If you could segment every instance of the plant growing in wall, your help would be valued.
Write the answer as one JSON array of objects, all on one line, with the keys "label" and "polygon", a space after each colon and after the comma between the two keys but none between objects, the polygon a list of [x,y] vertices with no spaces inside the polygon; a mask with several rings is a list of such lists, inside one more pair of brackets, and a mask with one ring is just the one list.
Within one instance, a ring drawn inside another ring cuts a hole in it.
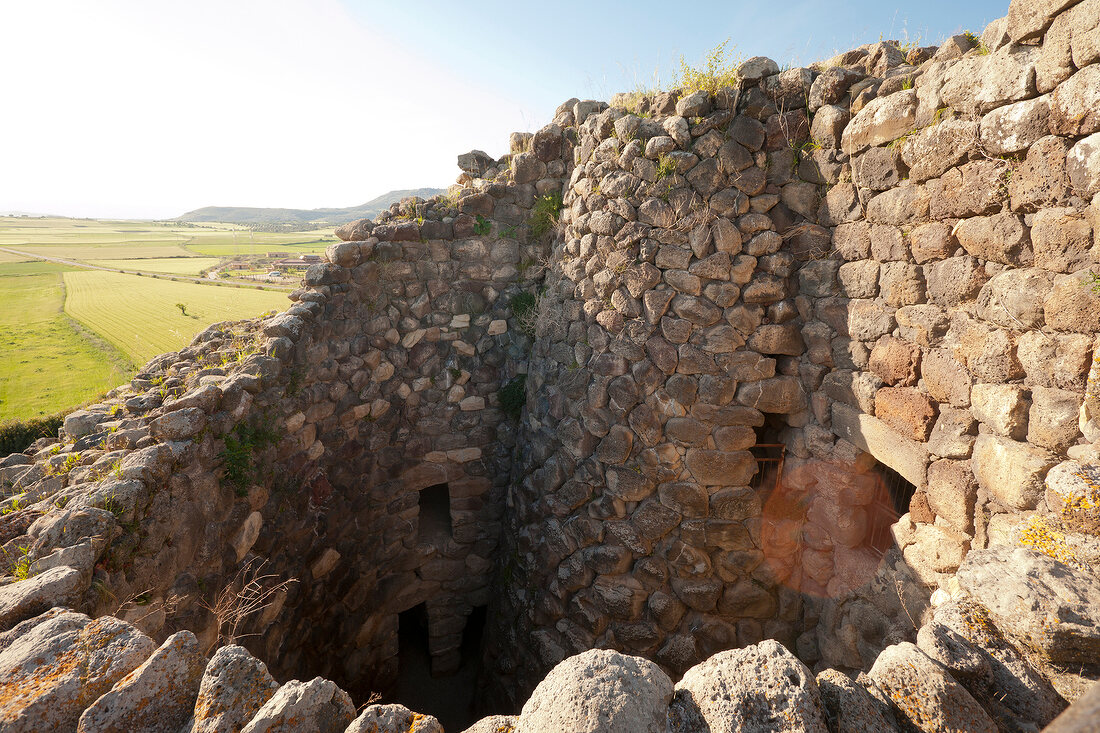
[{"label": "plant growing in wall", "polygon": [[556,227],[560,212],[563,206],[563,201],[560,193],[551,193],[537,199],[533,208],[529,223],[531,235],[538,238]]},{"label": "plant growing in wall", "polygon": [[512,298],[509,304],[513,315],[522,331],[531,336],[535,336],[537,317],[537,299],[534,294],[527,292],[521,292]]},{"label": "plant growing in wall", "polygon": [[261,418],[254,423],[241,422],[224,438],[225,447],[221,454],[224,466],[224,478],[234,487],[238,497],[247,495],[248,487],[256,478],[255,455],[265,448],[278,442],[281,437],[277,430],[265,424],[265,420]]},{"label": "plant growing in wall", "polygon": [[476,216],[476,222],[474,226],[474,234],[478,236],[485,236],[490,234],[491,230],[491,221],[479,214]]},{"label": "plant growing in wall", "polygon": [[727,50],[728,38],[720,44],[709,51],[705,56],[702,64],[697,68],[687,64],[685,58],[681,55],[676,84],[685,96],[700,90],[712,95],[723,88],[736,86],[739,80],[737,69],[740,63],[740,58],[734,56],[731,49]]}]

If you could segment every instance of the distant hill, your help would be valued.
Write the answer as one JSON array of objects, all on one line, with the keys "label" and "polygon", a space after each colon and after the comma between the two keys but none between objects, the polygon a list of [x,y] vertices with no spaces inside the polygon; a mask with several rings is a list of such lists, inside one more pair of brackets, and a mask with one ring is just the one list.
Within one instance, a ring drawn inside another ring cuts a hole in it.
[{"label": "distant hill", "polygon": [[187,222],[217,222],[243,224],[299,224],[316,223],[339,224],[375,216],[393,203],[409,196],[428,197],[445,192],[445,189],[431,188],[414,189],[390,191],[359,206],[345,208],[299,209],[209,206],[182,214],[175,220]]}]

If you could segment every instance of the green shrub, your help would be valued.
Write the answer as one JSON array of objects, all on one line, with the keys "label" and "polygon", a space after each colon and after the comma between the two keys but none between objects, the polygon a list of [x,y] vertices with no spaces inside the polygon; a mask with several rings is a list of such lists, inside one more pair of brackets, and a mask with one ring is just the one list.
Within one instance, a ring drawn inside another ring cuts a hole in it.
[{"label": "green shrub", "polygon": [[530,335],[534,335],[536,319],[537,299],[534,294],[527,292],[521,292],[512,298],[510,302],[510,307],[513,315],[516,320],[519,327],[522,331]]},{"label": "green shrub", "polygon": [[557,225],[558,217],[563,206],[562,196],[556,192],[537,198],[529,222],[531,235],[538,238],[550,231]]},{"label": "green shrub", "polygon": [[0,457],[23,451],[38,439],[44,437],[55,437],[63,422],[64,415],[57,414],[48,417],[25,420],[11,420],[0,423]]},{"label": "green shrub", "polygon": [[225,447],[222,453],[225,470],[224,477],[235,489],[238,496],[246,496],[249,485],[255,481],[257,472],[254,461],[255,454],[267,447],[276,443],[281,437],[277,430],[265,425],[262,420],[253,424],[241,422],[224,439]]},{"label": "green shrub", "polygon": [[527,374],[520,374],[508,381],[500,390],[498,394],[501,408],[504,413],[510,417],[518,420],[526,400],[525,387]]},{"label": "green shrub", "polygon": [[476,215],[476,222],[474,226],[474,234],[478,236],[485,236],[490,234],[491,230],[491,221],[487,219],[480,214]]},{"label": "green shrub", "polygon": [[685,96],[698,91],[705,91],[712,96],[723,88],[736,86],[738,82],[738,68],[740,59],[731,55],[726,48],[729,38],[707,53],[701,66],[697,68],[689,66],[682,55],[680,59],[680,66],[677,76],[676,84]]}]

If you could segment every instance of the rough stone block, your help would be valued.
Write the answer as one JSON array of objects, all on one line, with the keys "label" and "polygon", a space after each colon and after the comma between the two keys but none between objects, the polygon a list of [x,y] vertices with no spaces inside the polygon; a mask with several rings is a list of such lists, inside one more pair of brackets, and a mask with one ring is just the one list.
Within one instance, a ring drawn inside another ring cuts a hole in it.
[{"label": "rough stone block", "polygon": [[884,387],[878,391],[875,397],[875,416],[897,430],[909,439],[922,442],[927,440],[934,424],[937,413],[936,407],[930,398],[913,387]]},{"label": "rough stone block", "polygon": [[983,489],[1007,507],[1019,511],[1034,509],[1045,491],[1043,480],[1048,470],[1058,463],[1058,458],[1052,453],[1040,447],[993,435],[984,434],[977,437],[971,462],[972,469],[979,484]]},{"label": "rough stone block", "polygon": [[841,403],[834,403],[831,408],[832,428],[835,434],[865,451],[900,474],[917,488],[923,488],[926,484],[926,473],[929,460],[928,452],[924,444],[905,437],[875,417],[860,413],[855,409]]}]

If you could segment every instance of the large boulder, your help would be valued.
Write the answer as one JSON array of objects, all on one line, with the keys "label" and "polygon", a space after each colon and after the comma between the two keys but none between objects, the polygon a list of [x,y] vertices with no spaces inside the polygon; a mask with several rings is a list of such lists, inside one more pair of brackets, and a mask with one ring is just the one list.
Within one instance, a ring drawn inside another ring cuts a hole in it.
[{"label": "large boulder", "polygon": [[842,673],[834,669],[826,669],[817,675],[816,681],[826,710],[830,730],[839,733],[889,733],[897,728],[891,711],[874,697],[861,685]]},{"label": "large boulder", "polygon": [[905,642],[885,648],[880,654],[868,674],[877,686],[884,691],[911,727],[929,733],[952,731],[971,733],[997,733],[997,727],[975,699],[949,674],[944,666],[931,658],[914,644]]},{"label": "large boulder", "polygon": [[283,685],[258,711],[240,733],[343,733],[355,716],[355,708],[349,695],[331,681],[317,677],[308,682],[292,680]]},{"label": "large boulder", "polygon": [[112,690],[95,701],[80,717],[77,733],[159,733],[163,731],[177,731],[191,716],[205,662],[195,636],[189,631],[181,631],[171,636],[139,667],[120,681]]},{"label": "large boulder", "polygon": [[234,733],[240,730],[271,697],[280,688],[268,671],[265,664],[251,655],[245,648],[235,645],[219,648],[207,665],[202,677],[194,707],[194,718],[191,733]]},{"label": "large boulder", "polygon": [[1091,663],[1100,657],[1100,580],[1093,574],[1076,570],[1037,551],[1024,548],[999,547],[970,552],[957,574],[960,585],[988,610],[997,627],[1053,662],[1069,664]]},{"label": "large boulder", "polygon": [[87,579],[76,569],[65,566],[59,566],[47,570],[38,575],[0,587],[0,628],[5,630],[20,622],[56,606],[73,605],[87,586]]},{"label": "large boulder", "polygon": [[76,730],[81,713],[125,676],[135,669],[153,652],[155,645],[151,639],[131,625],[109,616],[93,620],[83,614],[55,609],[17,626],[0,641],[0,727],[6,733],[40,733],[44,731]]},{"label": "large boulder", "polygon": [[918,631],[917,644],[928,655],[945,666],[993,718],[1002,730],[1024,730],[1041,728],[1065,707],[1065,702],[1049,682],[1044,678],[1007,642],[989,620],[987,612],[972,601],[952,600],[936,609],[933,620]]},{"label": "large boulder", "polygon": [[538,685],[523,708],[515,733],[557,733],[561,731],[581,733],[661,733],[665,731],[667,708],[673,692],[672,682],[656,664],[639,657],[627,656],[611,650],[595,649],[564,659]]},{"label": "large boulder", "polygon": [[443,728],[437,719],[432,716],[413,712],[405,706],[399,704],[377,705],[369,705],[348,727],[344,733],[443,733]]},{"label": "large boulder", "polygon": [[798,731],[826,733],[825,711],[817,684],[808,668],[777,641],[767,640],[752,646],[721,652],[688,670],[676,687],[675,695],[669,710],[670,729],[690,733],[731,733],[738,731],[761,733],[768,731]]}]

